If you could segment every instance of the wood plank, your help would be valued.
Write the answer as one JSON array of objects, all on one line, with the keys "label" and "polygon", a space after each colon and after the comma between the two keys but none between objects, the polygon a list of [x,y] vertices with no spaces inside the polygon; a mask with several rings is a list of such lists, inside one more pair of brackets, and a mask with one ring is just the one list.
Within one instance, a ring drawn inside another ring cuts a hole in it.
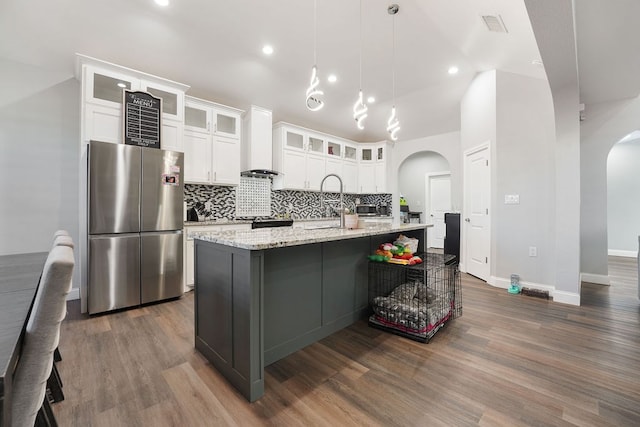
[{"label": "wood plank", "polygon": [[69,315],[63,324],[60,345],[64,360],[57,365],[64,381],[66,400],[53,406],[59,425],[79,426],[96,425],[168,426],[181,425],[332,425],[527,426],[531,425],[576,426],[640,426],[640,302],[631,283],[637,283],[635,260],[624,258],[611,263],[612,286],[583,284],[581,308],[528,297],[510,295],[503,289],[495,289],[470,276],[463,275],[463,316],[447,324],[427,345],[370,328],[363,320],[266,367],[265,396],[251,405],[193,347],[193,292],[175,301],[92,318],[80,314],[78,301],[69,303]]}]

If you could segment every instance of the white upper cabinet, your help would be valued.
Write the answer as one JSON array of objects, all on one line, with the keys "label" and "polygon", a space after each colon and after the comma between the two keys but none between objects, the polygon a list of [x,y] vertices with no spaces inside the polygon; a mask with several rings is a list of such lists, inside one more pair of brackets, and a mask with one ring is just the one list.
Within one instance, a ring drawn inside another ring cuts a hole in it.
[{"label": "white upper cabinet", "polygon": [[273,165],[275,170],[279,172],[278,176],[274,177],[273,188],[278,189],[311,190],[319,191],[321,181],[325,173],[325,158],[324,153],[325,141],[319,135],[310,134],[308,130],[288,125],[277,124],[273,128]]},{"label": "white upper cabinet", "polygon": [[242,111],[211,102],[191,97],[185,97],[184,114],[185,182],[192,183],[226,185],[238,185],[240,180],[240,157],[241,151],[240,138],[241,134],[240,121]]},{"label": "white upper cabinet", "polygon": [[81,55],[77,55],[77,67],[76,74],[82,83],[82,141],[85,143],[91,140],[96,140],[117,143],[123,143],[123,111],[122,106],[124,94],[124,90],[149,92],[154,96],[162,99],[162,124],[160,144],[162,149],[183,151],[183,141],[184,101],[185,93],[189,86],[178,83],[148,74]]},{"label": "white upper cabinet", "polygon": [[[284,189],[314,191],[319,191],[322,180],[327,174],[336,174],[341,178],[343,185],[343,192],[353,194],[364,193],[371,194],[386,192],[387,143],[358,143],[282,122],[278,122],[273,126],[273,153],[274,169],[280,172],[280,175],[274,178],[274,190]],[[340,188],[339,181],[334,178],[328,178],[322,191],[338,192]]]},{"label": "white upper cabinet", "polygon": [[358,170],[359,192],[368,194],[385,193],[387,188],[386,181],[387,151],[389,145],[385,142],[371,144],[362,144],[359,148],[359,166]]}]

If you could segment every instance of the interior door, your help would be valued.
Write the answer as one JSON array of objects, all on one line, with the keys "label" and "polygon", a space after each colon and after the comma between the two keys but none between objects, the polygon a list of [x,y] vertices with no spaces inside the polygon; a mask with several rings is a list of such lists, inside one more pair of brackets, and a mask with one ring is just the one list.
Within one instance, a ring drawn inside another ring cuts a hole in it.
[{"label": "interior door", "polygon": [[431,248],[444,248],[445,229],[444,214],[451,210],[451,193],[450,174],[444,174],[442,175],[432,175],[428,176],[429,202],[429,213],[430,219],[434,226],[428,231],[431,238],[429,242]]},{"label": "interior door", "polygon": [[489,210],[490,190],[489,147],[486,145],[478,149],[465,153],[464,171],[465,175],[464,202],[464,230],[465,254],[464,261],[466,272],[484,280],[488,280],[490,273],[489,257],[490,253],[490,214]]}]

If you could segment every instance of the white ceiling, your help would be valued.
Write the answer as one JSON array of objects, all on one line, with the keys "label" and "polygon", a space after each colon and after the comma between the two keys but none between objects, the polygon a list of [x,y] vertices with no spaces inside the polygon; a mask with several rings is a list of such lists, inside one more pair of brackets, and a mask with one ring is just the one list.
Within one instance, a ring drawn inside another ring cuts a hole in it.
[{"label": "white ceiling", "polygon": [[[317,6],[317,61],[326,105],[320,112],[309,112],[303,104],[313,62],[313,0],[232,1],[206,0],[173,0],[168,8],[158,8],[152,0],[1,0],[0,5],[0,52],[1,76],[24,75],[24,70],[44,69],[56,75],[72,76],[76,52],[190,85],[188,94],[244,109],[253,104],[273,109],[275,121],[283,120],[360,141],[376,141],[388,138],[385,127],[392,103],[392,17],[386,12],[391,1],[363,0],[363,31],[362,87],[366,95],[373,95],[378,99],[370,108],[364,131],[357,130],[351,111],[358,92],[359,22],[359,2],[355,0],[319,0]],[[545,79],[543,67],[530,63],[540,57],[523,0],[399,0],[400,11],[396,16],[396,104],[401,125],[399,139],[405,140],[459,129],[459,102],[469,83],[479,71],[497,69]],[[606,18],[612,20],[622,19],[628,27],[615,29],[597,45],[605,49],[620,36],[638,33],[631,24],[633,17],[622,12],[606,13],[605,0],[576,0],[578,24]],[[610,61],[597,69],[590,65],[600,57],[579,47],[581,79],[589,83],[589,90],[583,90],[584,98],[601,100],[610,94],[628,91],[623,79],[613,79],[611,88],[598,88],[602,73],[610,71]],[[508,30],[507,34],[489,33],[480,17],[484,14],[500,14]],[[592,43],[593,32],[579,30],[577,40]],[[265,43],[273,44],[276,52],[270,57],[263,56],[261,49]],[[637,13],[638,0],[616,0]],[[456,76],[447,75],[447,68],[456,64],[461,70]],[[326,82],[328,73],[336,73],[339,81],[333,85]],[[617,74],[638,76],[638,68],[631,68]],[[633,48],[640,42],[637,35],[627,43]],[[36,88],[38,73],[31,72]],[[0,89],[11,85],[6,81],[0,84]]]}]

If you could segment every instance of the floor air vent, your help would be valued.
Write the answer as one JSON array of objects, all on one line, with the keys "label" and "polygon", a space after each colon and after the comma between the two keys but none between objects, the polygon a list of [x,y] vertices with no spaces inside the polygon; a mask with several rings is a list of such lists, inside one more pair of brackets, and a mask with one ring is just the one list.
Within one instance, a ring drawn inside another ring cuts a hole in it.
[{"label": "floor air vent", "polygon": [[525,287],[524,286],[521,290],[521,294],[529,296],[536,297],[544,299],[549,299],[549,292],[545,290],[534,289]]}]

